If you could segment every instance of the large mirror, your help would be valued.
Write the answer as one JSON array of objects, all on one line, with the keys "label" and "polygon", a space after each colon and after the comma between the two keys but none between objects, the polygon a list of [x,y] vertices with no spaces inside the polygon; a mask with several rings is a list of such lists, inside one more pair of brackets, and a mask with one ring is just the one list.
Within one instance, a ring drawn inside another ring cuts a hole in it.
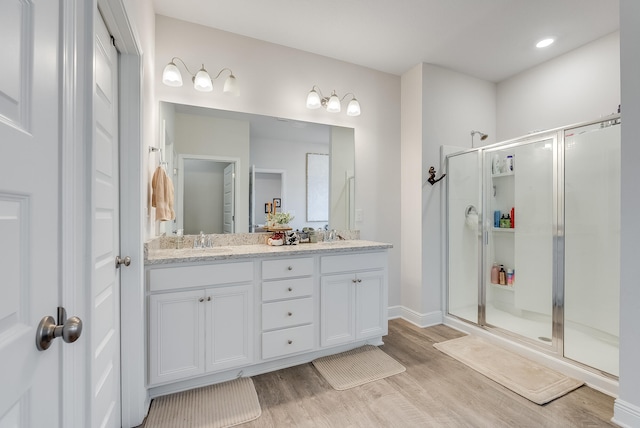
[{"label": "large mirror", "polygon": [[[182,228],[185,234],[210,233],[239,233],[263,231],[268,206],[276,201],[279,211],[288,212],[295,217],[290,225],[293,229],[314,228],[354,229],[355,192],[354,155],[354,129],[237,112],[233,112],[165,102],[160,102],[160,115],[162,159],[175,188],[175,222],[161,222],[160,233],[169,233]],[[319,163],[325,168],[320,176],[315,161],[309,170],[308,159],[328,161]],[[327,189],[320,198],[314,189]]]}]

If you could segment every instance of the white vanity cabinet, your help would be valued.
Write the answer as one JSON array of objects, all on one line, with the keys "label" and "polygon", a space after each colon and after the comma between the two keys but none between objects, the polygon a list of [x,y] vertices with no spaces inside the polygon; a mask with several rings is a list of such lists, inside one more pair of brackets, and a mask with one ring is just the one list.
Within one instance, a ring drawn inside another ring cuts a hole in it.
[{"label": "white vanity cabinet", "polygon": [[366,343],[378,344],[387,331],[387,244],[356,240],[322,245],[307,244],[276,249],[265,245],[232,247],[225,253],[218,251],[209,256],[203,251],[165,250],[171,255],[175,253],[180,258],[152,259],[146,268],[146,282],[148,334],[147,351],[149,394],[154,397],[204,385],[218,383],[241,376],[249,376],[309,362],[320,357],[348,350]]},{"label": "white vanity cabinet", "polygon": [[328,347],[386,335],[388,330],[387,325],[387,252],[373,252],[358,254],[324,256],[320,257],[321,276],[320,293],[321,304],[320,325],[321,347]]},{"label": "white vanity cabinet", "polygon": [[149,271],[149,383],[155,385],[247,365],[253,363],[253,271],[253,262],[243,262],[193,266],[187,266],[153,269]]},{"label": "white vanity cabinet", "polygon": [[262,260],[262,358],[266,360],[277,357],[281,357],[313,349],[315,340],[314,309],[315,305],[314,292],[314,273],[315,259],[312,257]]}]

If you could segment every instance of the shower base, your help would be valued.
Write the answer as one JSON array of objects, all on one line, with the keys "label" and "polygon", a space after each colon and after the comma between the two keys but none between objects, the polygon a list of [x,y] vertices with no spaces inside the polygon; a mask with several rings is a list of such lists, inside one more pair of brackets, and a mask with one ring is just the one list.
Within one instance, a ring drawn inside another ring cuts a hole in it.
[{"label": "shower base", "polygon": [[[565,327],[564,352],[565,357],[613,376],[619,376],[619,355],[618,338],[605,334],[600,331],[581,325],[573,325],[569,322]],[[543,338],[551,338],[551,317],[538,314],[533,317],[521,317],[495,307],[487,305],[488,324],[535,341],[545,346],[550,346],[550,342]],[[451,314],[460,318],[477,323],[477,307],[472,306],[458,308]]]}]

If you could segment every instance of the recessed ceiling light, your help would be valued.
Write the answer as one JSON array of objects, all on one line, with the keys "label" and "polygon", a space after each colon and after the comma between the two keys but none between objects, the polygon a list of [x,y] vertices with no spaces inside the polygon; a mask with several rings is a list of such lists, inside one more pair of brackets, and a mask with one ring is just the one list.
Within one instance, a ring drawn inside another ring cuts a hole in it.
[{"label": "recessed ceiling light", "polygon": [[537,48],[543,48],[548,46],[555,42],[553,38],[547,38],[538,42],[536,45]]}]

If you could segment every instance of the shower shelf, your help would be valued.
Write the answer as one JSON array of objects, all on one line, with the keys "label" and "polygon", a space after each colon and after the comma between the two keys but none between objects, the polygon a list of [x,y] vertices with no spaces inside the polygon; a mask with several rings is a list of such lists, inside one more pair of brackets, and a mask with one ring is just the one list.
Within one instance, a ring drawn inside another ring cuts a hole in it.
[{"label": "shower shelf", "polygon": [[492,174],[492,178],[498,178],[503,177],[514,176],[514,171],[511,171],[503,173]]},{"label": "shower shelf", "polygon": [[494,227],[492,230],[493,232],[510,233],[514,233],[515,229],[516,228],[498,228]]},{"label": "shower shelf", "polygon": [[514,286],[512,285],[503,285],[490,283],[491,286],[498,289],[506,290],[510,291],[514,291]]}]

